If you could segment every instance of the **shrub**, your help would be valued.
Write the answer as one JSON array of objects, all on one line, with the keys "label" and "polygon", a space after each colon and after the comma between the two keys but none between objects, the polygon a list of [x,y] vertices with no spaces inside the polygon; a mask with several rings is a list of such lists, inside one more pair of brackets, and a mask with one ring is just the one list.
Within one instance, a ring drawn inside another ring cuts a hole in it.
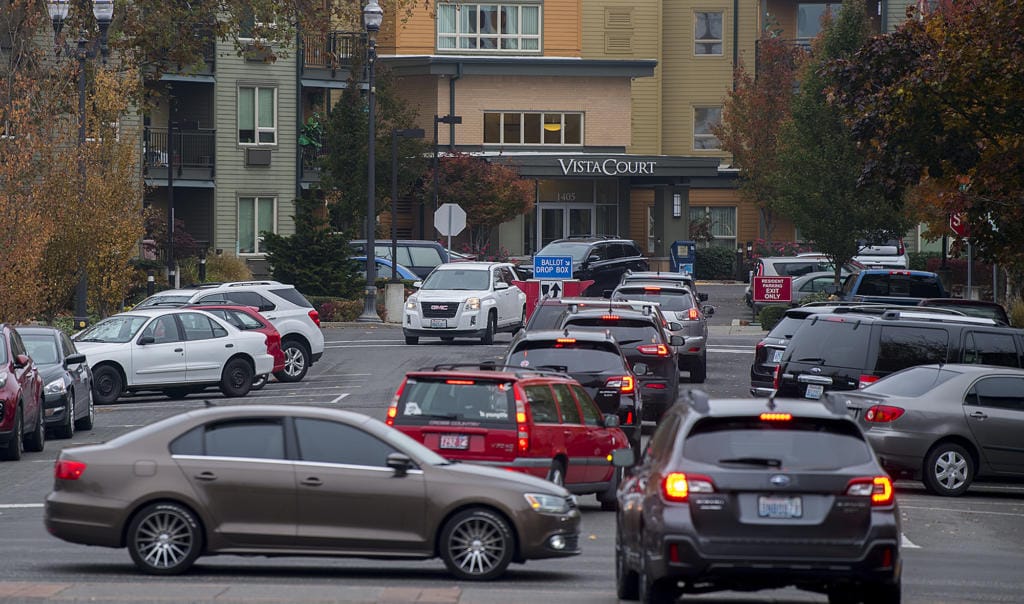
[{"label": "shrub", "polygon": [[735,275],[735,253],[730,247],[716,246],[696,248],[695,252],[694,275],[697,279],[733,279]]},{"label": "shrub", "polygon": [[[345,299],[327,296],[307,296],[308,300],[318,312],[321,322],[351,322],[356,320],[362,313],[365,306],[365,298]],[[383,292],[379,290],[377,300],[377,313],[383,320],[387,320]]]},{"label": "shrub", "polygon": [[[206,282],[224,282],[253,280],[253,275],[245,260],[232,255],[221,254],[207,257],[206,266]],[[191,257],[179,261],[180,280],[183,285],[199,283],[199,266],[200,262],[198,257]]]},{"label": "shrub", "polygon": [[784,313],[790,307],[783,305],[770,305],[762,308],[758,316],[759,322],[763,330],[769,331],[774,328],[776,324],[780,321]]},{"label": "shrub", "polygon": [[1010,320],[1012,326],[1018,328],[1024,328],[1024,298],[1016,298],[1009,303],[1008,313]]},{"label": "shrub", "polygon": [[[941,258],[941,252],[911,252],[907,254],[908,258],[908,266],[910,270],[914,270],[931,271],[930,265],[939,266]],[[933,258],[937,261],[932,263]]]}]

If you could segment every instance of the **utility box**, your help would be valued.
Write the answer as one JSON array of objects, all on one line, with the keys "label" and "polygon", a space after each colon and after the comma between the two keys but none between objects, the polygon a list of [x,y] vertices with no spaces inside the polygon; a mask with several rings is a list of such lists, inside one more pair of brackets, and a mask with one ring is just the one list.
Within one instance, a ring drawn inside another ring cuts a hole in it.
[{"label": "utility box", "polygon": [[670,245],[670,267],[673,272],[687,273],[693,275],[694,269],[696,244],[694,241],[676,240]]}]

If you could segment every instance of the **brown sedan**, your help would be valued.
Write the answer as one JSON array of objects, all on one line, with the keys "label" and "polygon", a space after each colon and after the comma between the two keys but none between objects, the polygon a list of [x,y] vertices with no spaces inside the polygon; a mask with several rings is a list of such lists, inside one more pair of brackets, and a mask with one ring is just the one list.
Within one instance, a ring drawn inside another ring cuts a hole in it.
[{"label": "brown sedan", "polygon": [[147,574],[184,573],[200,555],[230,554],[295,555],[414,559],[440,558],[458,579],[490,580],[500,576],[511,562],[578,555],[580,515],[572,496],[562,488],[541,479],[505,470],[451,462],[383,423],[361,414],[314,407],[241,405],[207,408],[168,418],[101,444],[64,449],[55,464],[55,489],[46,497],[45,524],[52,535],[71,542],[127,549],[136,565]]}]

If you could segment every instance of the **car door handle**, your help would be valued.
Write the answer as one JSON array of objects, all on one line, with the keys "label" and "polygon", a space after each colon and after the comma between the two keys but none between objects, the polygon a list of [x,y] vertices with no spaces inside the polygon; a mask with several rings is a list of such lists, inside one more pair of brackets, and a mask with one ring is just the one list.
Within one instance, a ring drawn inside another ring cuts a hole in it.
[{"label": "car door handle", "polygon": [[196,480],[208,481],[212,481],[217,479],[215,473],[209,471],[205,471],[195,475]]},{"label": "car door handle", "polygon": [[228,343],[224,345],[226,346],[224,347],[228,348],[232,348],[234,344]]},{"label": "car door handle", "polygon": [[318,487],[323,485],[322,480],[316,477],[309,477],[303,480],[299,483],[305,486],[309,486]]},{"label": "car door handle", "polygon": [[183,352],[183,348],[177,348],[173,350],[175,351],[173,352]]},{"label": "car door handle", "polygon": [[983,420],[983,419],[987,419],[988,415],[984,413],[979,411],[976,411],[972,413],[971,412],[970,417]]}]

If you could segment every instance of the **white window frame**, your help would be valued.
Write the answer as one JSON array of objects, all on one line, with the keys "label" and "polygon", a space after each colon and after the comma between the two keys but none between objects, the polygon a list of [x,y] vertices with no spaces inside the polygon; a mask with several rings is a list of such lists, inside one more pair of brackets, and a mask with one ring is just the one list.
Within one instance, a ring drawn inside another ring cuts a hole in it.
[{"label": "white window frame", "polygon": [[[542,36],[543,32],[543,2],[506,2],[439,3],[436,8],[437,13],[435,29],[435,47],[438,52],[466,53],[539,54],[543,52]],[[480,6],[496,7],[499,15],[504,7],[517,7],[517,33],[507,34],[500,31],[494,34],[482,34],[478,32],[461,32],[462,20],[459,14],[462,10],[475,9],[477,16],[477,29],[479,30]],[[535,7],[537,14],[536,34],[523,34],[523,7]],[[442,21],[440,14],[441,9],[454,11],[455,32],[441,31]],[[497,38],[497,48],[481,48],[481,38]],[[442,47],[440,38],[449,38],[454,40],[454,47]],[[503,48],[502,42],[506,40],[517,40],[516,48]],[[523,49],[523,41],[536,41],[536,48]],[[474,47],[462,47],[462,40],[473,40]]]},{"label": "white window frame", "polygon": [[[534,111],[485,111],[485,121],[487,115],[499,115],[499,142],[483,140],[485,145],[521,146],[583,146],[585,139],[585,114],[581,112]],[[541,129],[539,143],[525,143],[525,115],[538,115]],[[545,116],[559,116],[560,127],[559,132],[560,143],[546,143],[544,133]],[[579,116],[580,122],[580,137],[579,142],[565,142],[566,120],[566,115]],[[519,141],[510,142],[505,140],[505,129],[504,124],[506,115],[519,115]]]},{"label": "white window frame", "polygon": [[[236,90],[236,113],[238,108],[238,99],[243,89],[253,89],[253,124],[254,142],[245,142],[241,141],[240,115],[236,114],[236,143],[241,146],[278,146],[278,87],[265,85],[239,85]],[[274,123],[272,127],[260,127],[259,122],[259,93],[261,89],[271,89],[273,93],[273,119]],[[273,142],[260,142],[260,133],[271,132],[274,138]]]},{"label": "white window frame", "polygon": [[[240,195],[236,201],[236,255],[241,256],[260,256],[266,253],[261,247],[260,233],[269,229],[260,229],[258,224],[259,220],[258,208],[260,200],[271,200],[273,205],[272,218],[273,223],[271,232],[278,233],[278,197],[269,195]],[[253,205],[253,247],[254,251],[243,252],[241,249],[241,207],[244,202],[251,202]]]},{"label": "white window frame", "polygon": [[[695,10],[693,14],[694,16],[694,45],[693,52],[695,57],[722,57],[724,54],[724,33],[725,11],[721,10]],[[698,39],[698,27],[700,23],[697,16],[703,14],[718,14],[720,19],[720,26],[721,32],[718,39]],[[710,53],[698,52],[698,49],[704,44],[719,44],[719,53]]]},{"label": "white window frame", "polygon": [[[693,107],[693,147],[694,151],[709,151],[716,152],[721,150],[721,143],[713,133],[698,133],[698,112],[704,110],[718,110],[719,119],[718,123],[721,123],[722,105],[699,105]],[[713,147],[699,146],[697,141],[712,141],[717,141],[717,145]]]},{"label": "white window frame", "polygon": [[[718,209],[727,208],[732,210],[732,224],[728,227],[732,234],[730,235],[720,235],[714,234],[714,221],[712,224],[712,234],[714,237],[715,245],[719,245],[735,250],[738,239],[738,206],[728,205],[691,205],[689,208],[689,215],[688,219],[690,223],[701,216],[710,217],[712,208]],[[730,242],[727,246],[720,242]]]}]

